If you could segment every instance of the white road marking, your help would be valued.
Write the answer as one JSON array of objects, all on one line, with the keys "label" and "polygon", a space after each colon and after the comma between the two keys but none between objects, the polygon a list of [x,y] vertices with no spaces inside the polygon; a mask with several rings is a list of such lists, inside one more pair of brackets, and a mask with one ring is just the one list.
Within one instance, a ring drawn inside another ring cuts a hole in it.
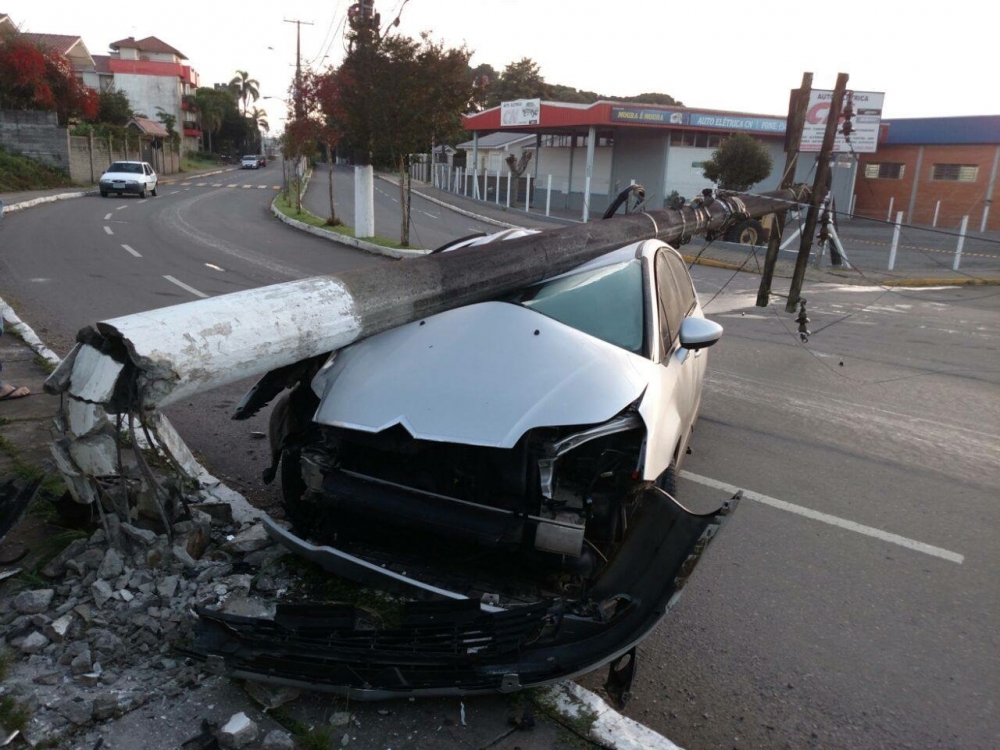
[{"label": "white road marking", "polygon": [[418,209],[418,212],[423,214],[433,219],[437,219],[440,217],[437,215],[435,215],[425,211]]},{"label": "white road marking", "polygon": [[142,199],[137,203],[142,204],[148,201],[148,199]]},{"label": "white road marking", "polygon": [[199,187],[203,186],[206,186],[207,184],[208,183],[200,182],[195,184]]},{"label": "white road marking", "polygon": [[192,184],[191,182],[183,182],[179,184],[182,186],[188,186]]},{"label": "white road marking", "polygon": [[249,189],[253,187],[253,186],[248,184],[244,184],[242,187],[245,189]]},{"label": "white road marking", "polygon": [[106,214],[104,218],[105,221],[109,221],[111,218],[113,214],[109,212],[109,213]]},{"label": "white road marking", "polygon": [[265,185],[258,185],[257,188],[260,189],[266,189],[267,186]]},{"label": "white road marking", "polygon": [[141,254],[134,250],[133,248],[126,244],[122,244],[122,248],[124,249],[135,257],[142,257]]},{"label": "white road marking", "polygon": [[105,225],[104,227],[104,231],[109,235],[113,235],[114,234],[111,228],[110,227]]},{"label": "white road marking", "polygon": [[220,183],[213,183],[211,186],[214,188],[218,188],[224,186]]},{"label": "white road marking", "polygon": [[[960,554],[885,531],[787,502],[749,490],[743,489],[743,497],[779,509],[800,515],[804,517],[884,541],[959,564],[963,564],[964,556]],[[743,488],[737,486],[682,470],[678,474],[682,478],[732,494]]]},{"label": "white road marking", "polygon": [[200,298],[208,298],[210,295],[205,294],[169,275],[163,275],[165,279]]},{"label": "white road marking", "polygon": [[225,187],[231,188],[235,188],[239,186],[236,184],[229,184]]},{"label": "white road marking", "polygon": [[175,190],[168,194],[171,195],[176,194],[180,192],[179,190]]},{"label": "white road marking", "polygon": [[221,271],[219,272],[224,272],[224,269],[214,264],[206,262],[204,265],[214,270]]},{"label": "white road marking", "polygon": [[119,211],[124,209],[128,207],[127,205],[123,205],[118,207],[114,210],[118,210]]}]

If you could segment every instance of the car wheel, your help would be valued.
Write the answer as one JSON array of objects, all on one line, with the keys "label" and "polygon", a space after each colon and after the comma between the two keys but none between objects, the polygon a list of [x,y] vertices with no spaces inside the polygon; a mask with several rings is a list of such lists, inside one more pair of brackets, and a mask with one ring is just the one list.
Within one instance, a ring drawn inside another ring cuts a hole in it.
[{"label": "car wheel", "polygon": [[143,186],[140,190],[137,196],[141,199],[145,199],[146,197],[146,193],[145,186]]},{"label": "car wheel", "polygon": [[316,510],[313,504],[307,501],[305,497],[306,486],[302,478],[300,460],[301,455],[299,449],[287,449],[282,452],[280,463],[280,476],[283,505],[288,518],[296,529],[304,531],[311,529],[315,522]]},{"label": "car wheel", "polygon": [[156,197],[157,195],[157,189],[155,186],[150,190],[151,196]]},{"label": "car wheel", "polygon": [[105,198],[108,197],[108,192],[105,190],[101,190],[100,192],[100,196]]}]

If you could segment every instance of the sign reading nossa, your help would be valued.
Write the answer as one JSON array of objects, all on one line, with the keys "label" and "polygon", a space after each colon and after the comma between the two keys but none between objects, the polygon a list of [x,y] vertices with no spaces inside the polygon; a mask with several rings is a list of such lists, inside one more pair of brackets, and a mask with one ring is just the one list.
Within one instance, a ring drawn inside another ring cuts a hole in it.
[{"label": "sign reading nossa", "polygon": [[540,124],[540,99],[520,99],[513,101],[501,103],[501,127],[514,127]]}]

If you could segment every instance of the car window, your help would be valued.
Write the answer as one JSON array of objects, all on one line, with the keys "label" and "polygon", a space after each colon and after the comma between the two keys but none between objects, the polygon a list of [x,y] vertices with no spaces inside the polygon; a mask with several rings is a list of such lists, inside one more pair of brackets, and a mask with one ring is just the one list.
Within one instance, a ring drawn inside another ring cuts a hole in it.
[{"label": "car window", "polygon": [[140,174],[143,171],[140,164],[125,162],[113,162],[108,170],[109,172],[130,173]]},{"label": "car window", "polygon": [[599,339],[637,354],[644,354],[644,313],[641,263],[637,259],[564,276],[529,287],[507,300],[533,310]]},{"label": "car window", "polygon": [[696,298],[689,274],[683,261],[672,250],[662,249],[657,253],[655,268],[657,290],[659,305],[659,316],[663,351],[667,352],[678,335],[681,322],[695,308]]}]

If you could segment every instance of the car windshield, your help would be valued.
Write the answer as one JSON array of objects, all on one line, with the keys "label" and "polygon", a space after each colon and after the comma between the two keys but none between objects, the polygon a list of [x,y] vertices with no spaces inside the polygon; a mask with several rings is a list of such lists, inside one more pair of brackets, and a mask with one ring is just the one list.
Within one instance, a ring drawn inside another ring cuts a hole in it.
[{"label": "car windshield", "polygon": [[130,173],[141,174],[143,171],[141,164],[125,162],[113,162],[107,172]]},{"label": "car windshield", "polygon": [[249,156],[244,156],[243,159],[245,161],[252,161],[257,159],[257,157],[248,155]]},{"label": "car windshield", "polygon": [[564,276],[529,287],[513,296],[508,301],[524,306],[599,339],[637,354],[644,354],[644,313],[641,264],[638,259],[619,263]]}]

